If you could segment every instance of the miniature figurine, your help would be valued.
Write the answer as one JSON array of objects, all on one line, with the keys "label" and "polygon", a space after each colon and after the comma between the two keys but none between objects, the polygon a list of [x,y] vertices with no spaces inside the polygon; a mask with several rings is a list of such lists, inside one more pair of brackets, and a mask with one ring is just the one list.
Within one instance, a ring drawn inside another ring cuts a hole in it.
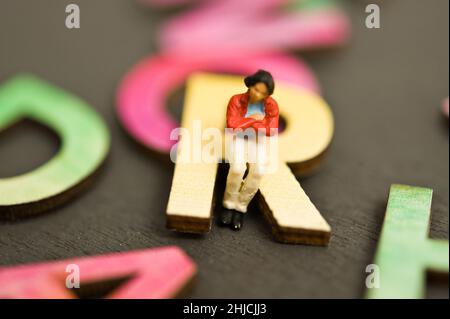
[{"label": "miniature figurine", "polygon": [[[227,143],[233,154],[229,160],[230,166],[223,201],[224,209],[221,213],[220,220],[221,224],[229,226],[234,230],[238,230],[242,227],[244,215],[250,202],[258,191],[260,183],[266,171],[268,163],[267,149],[264,140],[274,135],[278,131],[279,111],[277,103],[271,96],[274,90],[274,81],[272,76],[268,71],[261,70],[245,78],[244,83],[248,89],[245,93],[232,96],[229,102],[227,110],[227,128],[232,130],[232,143]],[[244,180],[247,168],[248,163],[248,172]]]}]

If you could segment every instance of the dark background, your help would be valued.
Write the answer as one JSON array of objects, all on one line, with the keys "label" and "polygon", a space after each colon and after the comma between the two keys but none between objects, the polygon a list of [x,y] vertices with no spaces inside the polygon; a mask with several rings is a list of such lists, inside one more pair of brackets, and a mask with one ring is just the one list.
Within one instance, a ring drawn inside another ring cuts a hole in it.
[{"label": "dark background", "polygon": [[[83,98],[101,114],[108,124],[112,137],[112,148],[104,168],[92,187],[64,206],[41,216],[13,223],[0,223],[0,265],[12,265],[168,245],[180,245],[199,265],[199,279],[188,297],[219,297],[358,298],[364,296],[365,266],[372,262],[383,220],[389,188],[393,182],[434,188],[430,237],[448,240],[449,168],[448,122],[439,111],[441,100],[448,95],[449,75],[449,4],[447,0],[346,1],[344,5],[352,21],[353,34],[349,45],[341,49],[307,55],[306,59],[317,73],[326,99],[335,113],[336,131],[329,155],[316,175],[302,181],[302,186],[334,230],[328,248],[280,244],[274,241],[259,211],[251,211],[241,232],[235,232],[215,226],[209,235],[200,237],[176,234],[165,229],[165,209],[170,188],[173,168],[144,152],[124,133],[115,115],[115,90],[121,78],[138,60],[157,51],[155,37],[158,25],[172,15],[172,11],[142,7],[132,0],[78,0],[81,10],[81,30],[65,29],[65,8],[69,1],[51,0],[0,0],[0,82],[6,81],[18,72],[31,72]],[[13,176],[31,170],[51,158],[58,151],[58,139],[43,129],[26,121],[0,135],[0,177]],[[365,6],[372,1],[381,5],[381,30],[370,30],[365,27]],[[428,297],[448,297],[448,279],[444,282],[428,281],[427,292]],[[181,98],[174,96],[169,104],[176,110]]]}]

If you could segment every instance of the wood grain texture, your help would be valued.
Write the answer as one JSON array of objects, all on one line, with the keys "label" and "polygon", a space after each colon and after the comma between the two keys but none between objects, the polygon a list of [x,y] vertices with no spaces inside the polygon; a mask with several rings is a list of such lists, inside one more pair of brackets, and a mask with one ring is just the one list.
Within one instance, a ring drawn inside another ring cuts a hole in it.
[{"label": "wood grain texture", "polygon": [[286,164],[281,164],[276,174],[268,174],[263,180],[260,189],[259,203],[262,210],[271,227],[273,233],[277,240],[284,243],[300,244],[323,245],[328,244],[331,233],[331,228],[311,201],[299,184]]},{"label": "wood grain texture", "polygon": [[447,275],[448,281],[449,261],[449,242],[442,240],[432,240],[428,238],[430,220],[432,196],[433,191],[427,188],[415,187],[403,185],[392,185],[390,191],[383,228],[374,262],[379,268],[379,287],[368,289],[368,297],[381,299],[394,298],[422,298],[425,294],[425,286],[426,280],[425,271],[439,272]]},{"label": "wood grain texture", "polygon": [[[275,144],[269,146],[279,154],[272,157],[273,170],[264,177],[260,188],[262,207],[276,237],[280,242],[301,244],[326,245],[329,241],[331,229],[296,180],[287,163],[300,164],[304,162],[314,162],[318,160],[330,143],[333,135],[333,116],[325,102],[313,93],[292,87],[282,83],[277,83],[277,89],[274,95],[280,106],[280,115],[286,119],[286,127]],[[186,133],[181,135],[177,150],[177,161],[167,211],[168,227],[183,232],[203,233],[209,231],[212,218],[212,201],[217,167],[216,163],[206,164],[201,157],[196,158],[196,153],[202,155],[203,149],[212,141],[203,137],[208,128],[219,128],[222,132],[220,146],[222,150],[217,155],[217,161],[226,158],[224,130],[227,102],[232,95],[243,90],[242,78],[221,75],[203,74],[195,74],[188,82],[182,125]],[[303,173],[309,173],[314,165],[310,164],[303,166]]]},{"label": "wood grain texture", "polygon": [[102,163],[106,156],[109,148],[109,133],[102,119],[86,104],[77,98],[32,76],[22,75],[14,78],[0,87],[0,130],[8,127],[26,117],[30,118],[48,127],[56,132],[61,139],[61,149],[52,159],[32,171],[17,176],[0,179],[0,219],[13,219],[42,212],[64,202],[77,192],[80,188],[88,183],[88,178],[94,174]]},{"label": "wood grain texture", "polygon": [[[214,189],[218,165],[218,161],[214,163],[202,163],[195,153],[205,144],[201,134],[208,128],[223,128],[226,111],[226,107],[221,109],[221,100],[218,96],[215,104],[210,103],[216,98],[215,93],[210,91],[213,86],[205,86],[207,79],[198,76],[191,77],[188,83],[181,125],[185,133],[181,136],[176,149],[176,162],[171,190],[166,212],[167,218],[167,226],[171,229],[184,232],[201,233],[209,232],[211,227],[213,204]],[[217,92],[219,87],[215,87]]]}]

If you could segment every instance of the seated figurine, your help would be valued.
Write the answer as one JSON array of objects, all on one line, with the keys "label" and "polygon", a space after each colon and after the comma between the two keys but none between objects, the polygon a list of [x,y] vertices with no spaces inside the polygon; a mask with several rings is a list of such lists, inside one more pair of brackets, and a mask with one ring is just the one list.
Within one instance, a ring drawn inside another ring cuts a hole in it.
[{"label": "seated figurine", "polygon": [[[223,201],[224,209],[221,213],[220,220],[221,224],[231,226],[232,229],[238,230],[242,227],[244,215],[250,202],[258,191],[260,183],[266,171],[268,158],[266,145],[264,140],[277,133],[279,118],[279,111],[277,103],[271,96],[274,90],[274,81],[272,76],[268,71],[261,70],[245,78],[244,82],[248,90],[244,93],[232,96],[229,102],[227,110],[227,128],[232,131],[232,138],[228,138],[231,143],[227,142],[228,151],[232,154],[228,159],[230,166]],[[248,172],[244,180],[247,168],[248,163]]]}]

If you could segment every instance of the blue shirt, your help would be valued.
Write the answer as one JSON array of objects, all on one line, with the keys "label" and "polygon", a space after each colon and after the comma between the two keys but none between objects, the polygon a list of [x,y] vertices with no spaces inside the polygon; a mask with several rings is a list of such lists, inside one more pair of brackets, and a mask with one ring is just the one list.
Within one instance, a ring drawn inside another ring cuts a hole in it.
[{"label": "blue shirt", "polygon": [[259,102],[255,103],[249,103],[247,108],[247,112],[244,117],[248,117],[254,114],[261,114],[265,116],[265,113],[264,106],[263,102]]}]

